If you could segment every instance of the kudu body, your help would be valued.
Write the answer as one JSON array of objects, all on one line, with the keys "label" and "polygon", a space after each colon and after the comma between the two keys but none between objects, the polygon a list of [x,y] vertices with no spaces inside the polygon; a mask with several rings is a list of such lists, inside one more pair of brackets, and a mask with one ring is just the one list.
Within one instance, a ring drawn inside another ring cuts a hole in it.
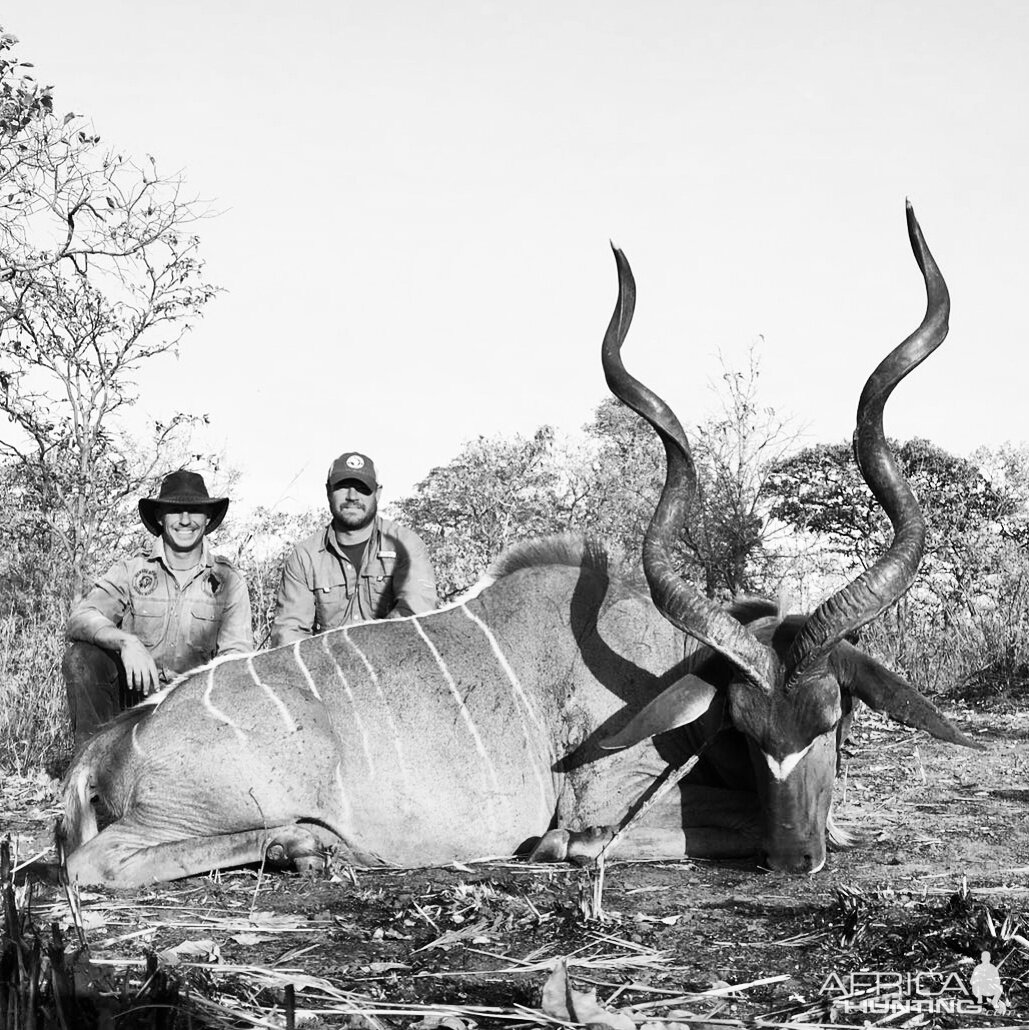
[{"label": "kudu body", "polygon": [[[841,725],[855,696],[905,722],[957,743],[970,743],[915,690],[843,639],[898,598],[914,576],[921,550],[918,508],[892,463],[881,430],[881,408],[894,384],[944,337],[946,292],[911,214],[909,232],[931,296],[926,323],[881,366],[867,384],[858,426],[858,460],[898,534],[885,559],[806,618],[780,619],[759,603],[733,612],[720,609],[675,575],[668,556],[694,487],[689,449],[674,414],[623,370],[619,354],[632,314],[635,285],[619,251],[619,301],[604,343],[604,366],[614,393],[650,420],[665,441],[669,475],[643,551],[653,601],[607,575],[604,557],[590,545],[561,540],[522,545],[500,560],[482,590],[445,610],[411,618],[347,627],[265,653],[214,662],[104,728],[77,754],[65,780],[63,825],[69,874],[74,880],[126,886],[261,860],[268,848],[300,859],[331,842],[354,864],[428,864],[511,853],[555,825],[572,829],[572,849],[598,840],[653,790],[661,775],[703,747],[703,761],[666,801],[654,806],[619,846],[619,857],[760,856],[773,868],[808,872],[821,866]],[[565,857],[568,833],[547,833],[537,855]]]},{"label": "kudu body", "polygon": [[[65,810],[69,874],[79,881],[130,885],[260,860],[272,840],[301,853],[314,846],[303,831],[332,840],[353,864],[422,865],[510,853],[555,823],[581,828],[613,822],[669,764],[687,759],[685,734],[610,756],[598,743],[683,672],[684,636],[658,616],[648,598],[608,578],[602,553],[558,538],[514,551],[505,574],[475,598],[425,616],[348,627],[261,654],[212,663],[100,731],[78,755],[65,781]],[[752,795],[687,788],[694,796],[688,814],[701,824],[685,832],[678,809],[672,815],[673,845],[660,822],[639,834],[631,853],[652,858],[687,852],[752,854],[758,845],[757,809]],[[110,825],[93,837],[93,796]],[[735,810],[739,834],[726,833],[725,812]],[[703,826],[708,810],[716,810],[712,827]]]}]

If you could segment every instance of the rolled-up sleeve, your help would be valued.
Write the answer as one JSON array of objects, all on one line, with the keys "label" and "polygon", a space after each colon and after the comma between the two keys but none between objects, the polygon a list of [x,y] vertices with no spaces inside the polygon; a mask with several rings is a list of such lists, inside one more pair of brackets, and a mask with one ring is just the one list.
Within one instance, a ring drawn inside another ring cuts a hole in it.
[{"label": "rolled-up sleeve", "polygon": [[395,617],[421,614],[435,609],[438,601],[434,571],[427,548],[421,539],[414,532],[406,532],[399,538],[398,563],[393,579],[393,586],[396,602],[390,614]]},{"label": "rolled-up sleeve", "polygon": [[130,576],[129,563],[123,560],[115,564],[104,576],[99,579],[91,590],[74,608],[66,626],[66,638],[70,641],[81,641],[94,644],[97,632],[105,628],[120,627],[129,604],[129,588]]},{"label": "rolled-up sleeve", "polygon": [[312,582],[298,550],[294,550],[285,562],[277,594],[270,646],[275,647],[312,636],[315,618],[315,602]]},{"label": "rolled-up sleeve", "polygon": [[217,639],[217,655],[239,654],[252,652],[254,648],[250,597],[245,578],[235,569],[228,586],[229,592],[223,611]]}]

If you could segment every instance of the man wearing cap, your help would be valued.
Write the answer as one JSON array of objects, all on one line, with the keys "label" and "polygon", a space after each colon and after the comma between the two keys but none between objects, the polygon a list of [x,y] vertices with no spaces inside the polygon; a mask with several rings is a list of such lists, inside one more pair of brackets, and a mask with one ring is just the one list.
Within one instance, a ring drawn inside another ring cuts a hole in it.
[{"label": "man wearing cap", "polygon": [[435,578],[426,546],[414,532],[376,513],[380,490],[373,461],[359,452],[345,452],[330,465],[326,487],[331,523],[297,544],[285,564],[277,596],[271,643],[274,647],[351,623],[419,614],[433,609],[437,602]]},{"label": "man wearing cap", "polygon": [[139,499],[140,520],[155,538],[152,546],[116,563],[74,608],[65,631],[69,643],[62,666],[76,745],[88,738],[100,725],[178,676],[219,656],[253,651],[250,602],[244,577],[227,558],[212,553],[205,537],[222,523],[228,506],[228,498],[210,498],[202,475],[180,470],[165,477],[157,497]]}]

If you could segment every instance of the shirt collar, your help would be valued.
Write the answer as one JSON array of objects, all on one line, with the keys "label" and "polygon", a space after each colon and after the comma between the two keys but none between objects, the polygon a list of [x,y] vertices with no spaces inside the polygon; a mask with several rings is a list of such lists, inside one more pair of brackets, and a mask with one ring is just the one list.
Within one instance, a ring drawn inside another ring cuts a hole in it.
[{"label": "shirt collar", "polygon": [[[158,535],[154,539],[147,557],[147,561],[156,561],[168,568],[165,557],[163,536]],[[208,568],[213,567],[213,557],[206,535],[202,541],[202,551],[199,563],[201,567]]]},{"label": "shirt collar", "polygon": [[[323,548],[341,558],[345,557],[341,552],[331,521],[326,528],[323,543]],[[374,520],[372,532],[366,543],[378,551],[381,532],[381,517],[377,514]]]}]

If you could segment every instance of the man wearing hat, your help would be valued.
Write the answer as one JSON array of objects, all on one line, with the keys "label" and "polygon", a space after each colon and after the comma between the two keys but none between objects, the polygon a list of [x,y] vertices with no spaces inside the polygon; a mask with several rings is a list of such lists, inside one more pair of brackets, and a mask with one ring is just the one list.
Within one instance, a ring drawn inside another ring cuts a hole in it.
[{"label": "man wearing hat", "polygon": [[189,670],[205,664],[217,655],[249,653],[253,648],[249,594],[243,576],[228,559],[212,553],[205,536],[220,525],[227,511],[228,498],[211,498],[201,474],[177,470],[164,478],[157,498],[141,498],[138,505],[142,523],[155,538],[152,546],[116,563],[74,608],[65,631],[68,642],[63,669],[76,745],[119,712]]},{"label": "man wearing hat", "polygon": [[271,643],[274,647],[351,623],[419,614],[434,609],[437,602],[435,578],[426,546],[414,532],[376,513],[380,488],[372,459],[358,452],[345,452],[332,463],[328,473],[326,487],[331,523],[297,544],[285,564],[277,596]]}]

